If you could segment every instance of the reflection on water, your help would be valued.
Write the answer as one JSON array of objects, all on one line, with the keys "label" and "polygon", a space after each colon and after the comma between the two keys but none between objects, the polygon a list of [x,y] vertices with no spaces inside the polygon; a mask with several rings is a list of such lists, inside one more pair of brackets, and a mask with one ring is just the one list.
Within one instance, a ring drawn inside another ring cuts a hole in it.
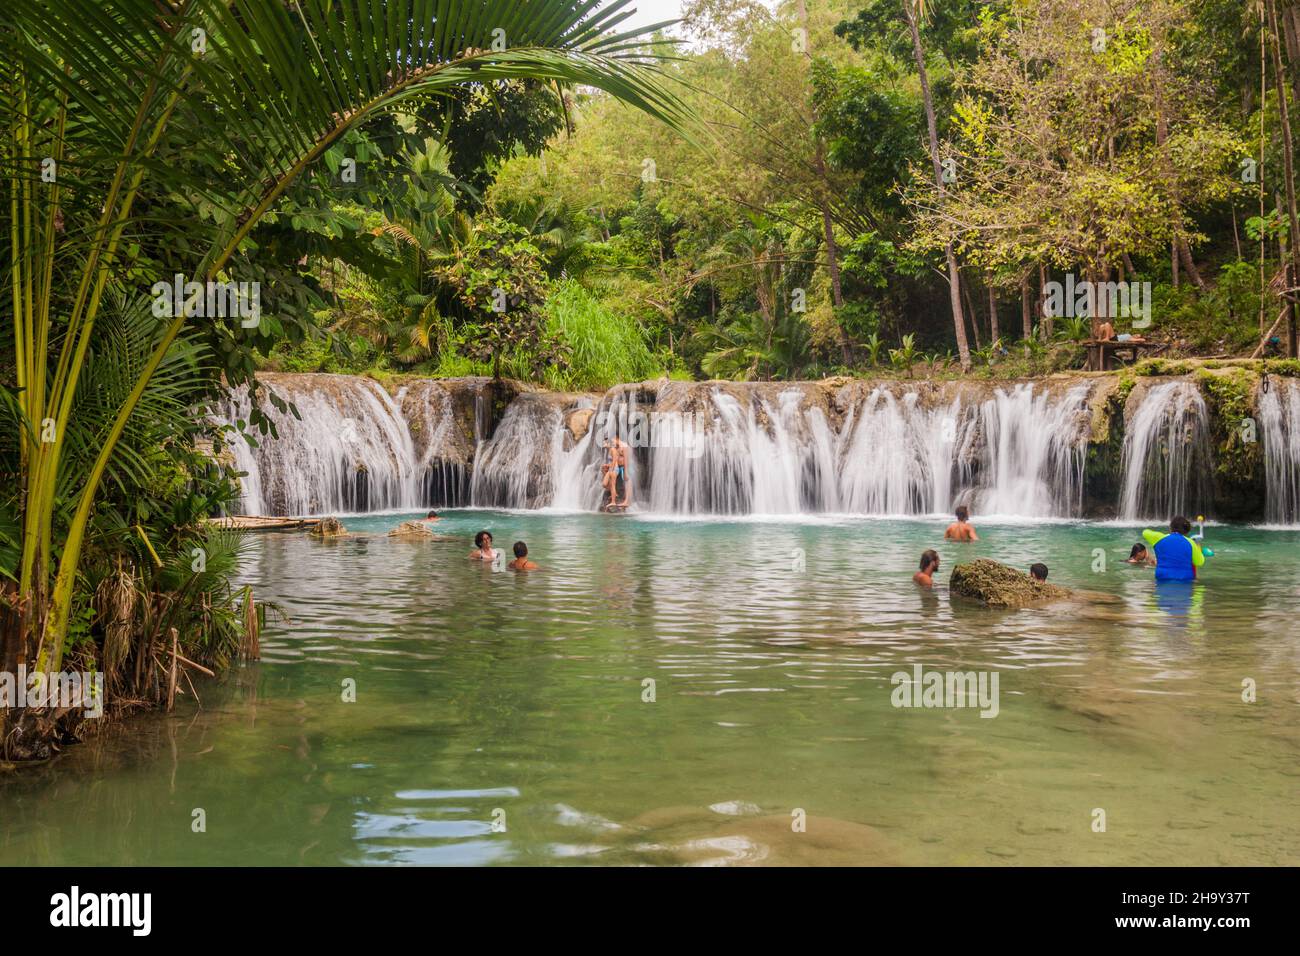
[{"label": "reflection on water", "polygon": [[[1201,584],[1156,588],[1149,570],[1123,564],[1135,531],[1108,525],[984,525],[974,546],[938,542],[944,522],[820,518],[816,523],[656,521],[635,517],[457,512],[438,527],[458,540],[434,542],[383,537],[399,516],[348,519],[349,529],[374,535],[322,542],[296,535],[259,536],[244,576],[286,616],[263,633],[263,661],[203,689],[203,707],[139,719],[105,741],[75,749],[51,766],[0,781],[0,863],[11,864],[659,864],[1231,864],[1300,862],[1294,818],[1300,750],[1300,656],[1293,624],[1300,602],[1297,533],[1211,528],[1215,553]],[[956,560],[985,554],[1021,567],[1045,560],[1055,582],[1102,593],[1085,604],[1018,612],[992,611],[911,585],[920,550],[933,545],[943,557],[942,583]],[[969,709],[894,709],[890,675],[918,664],[935,671],[998,671],[1002,695],[996,720]],[[486,526],[502,548],[523,537],[543,571],[501,574],[465,558],[473,532]],[[1107,832],[1092,832],[1093,809],[1106,810]],[[1097,548],[1106,549],[1107,571],[1092,573]],[[1254,681],[1258,700],[1243,703],[1243,681]],[[345,680],[355,680],[356,702],[343,701]],[[201,807],[207,832],[192,832]]]}]

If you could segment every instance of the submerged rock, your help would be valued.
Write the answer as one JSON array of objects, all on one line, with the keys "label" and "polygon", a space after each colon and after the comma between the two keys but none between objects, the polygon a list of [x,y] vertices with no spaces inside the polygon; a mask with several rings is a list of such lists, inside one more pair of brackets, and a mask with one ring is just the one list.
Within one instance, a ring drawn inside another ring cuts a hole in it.
[{"label": "submerged rock", "polygon": [[1069,589],[1048,583],[1036,581],[1024,572],[989,559],[983,558],[954,566],[950,579],[950,591],[979,601],[991,607],[1020,608],[1056,600],[1069,598],[1074,595]]},{"label": "submerged rock", "polygon": [[344,536],[348,533],[345,528],[336,517],[330,516],[321,519],[319,523],[314,528],[309,531],[310,535],[315,537],[324,538]]},{"label": "submerged rock", "polygon": [[393,529],[387,532],[386,537],[400,537],[412,539],[421,539],[435,541],[457,540],[455,536],[436,533],[428,524],[423,521],[416,520],[403,522]]},{"label": "submerged rock", "polygon": [[407,521],[401,523],[395,528],[387,532],[387,536],[391,537],[402,536],[433,537],[434,533],[426,524],[420,521]]}]

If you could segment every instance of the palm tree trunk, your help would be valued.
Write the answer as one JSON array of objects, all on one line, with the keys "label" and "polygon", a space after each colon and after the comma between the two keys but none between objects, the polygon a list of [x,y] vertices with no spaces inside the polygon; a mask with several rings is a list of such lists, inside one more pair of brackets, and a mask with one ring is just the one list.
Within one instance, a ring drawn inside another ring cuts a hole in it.
[{"label": "palm tree trunk", "polygon": [[[902,6],[909,26],[923,98],[927,121],[927,129],[936,187],[941,198],[945,193],[941,160],[938,141],[936,117],[913,0],[902,0]],[[961,299],[959,272],[952,243],[947,242],[945,248],[953,323],[962,372],[969,372],[971,368],[970,352],[965,330]]]}]

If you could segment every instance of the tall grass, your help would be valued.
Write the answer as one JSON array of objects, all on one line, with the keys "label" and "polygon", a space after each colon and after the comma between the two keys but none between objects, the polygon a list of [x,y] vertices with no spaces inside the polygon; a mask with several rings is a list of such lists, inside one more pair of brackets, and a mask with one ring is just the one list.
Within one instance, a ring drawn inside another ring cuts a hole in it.
[{"label": "tall grass", "polygon": [[566,280],[556,285],[545,306],[547,330],[560,336],[571,350],[569,368],[548,370],[545,384],[552,389],[570,391],[603,390],[617,383],[638,381],[663,375],[664,365],[647,346],[644,332],[635,318],[610,310],[575,280]]}]

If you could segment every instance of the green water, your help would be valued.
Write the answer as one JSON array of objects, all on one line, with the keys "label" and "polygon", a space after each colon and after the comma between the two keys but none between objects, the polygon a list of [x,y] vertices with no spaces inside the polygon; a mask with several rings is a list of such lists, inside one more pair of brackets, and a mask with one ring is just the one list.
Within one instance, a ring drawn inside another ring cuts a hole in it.
[{"label": "green water", "polygon": [[[245,578],[288,616],[263,632],[263,660],[202,691],[202,707],[136,720],[105,742],[76,748],[49,767],[0,780],[0,864],[633,864],[637,863],[1168,864],[1297,864],[1300,860],[1299,533],[1211,527],[1215,556],[1195,589],[1155,589],[1150,571],[1122,564],[1135,530],[1106,525],[984,524],[977,545],[943,545],[941,520],[663,521],[624,517],[456,512],[440,524],[452,543],[368,536],[323,543],[300,535],[264,534],[252,542]],[[946,579],[954,560],[982,554],[1020,566],[1045,560],[1054,582],[1109,594],[1114,600],[1019,612],[988,611],[948,597]],[[929,670],[998,672],[999,714],[990,720],[971,708],[894,708],[890,675],[918,664]],[[544,570],[521,575],[466,560],[471,535],[488,526],[500,547],[524,537]],[[935,593],[920,592],[910,581],[920,549],[937,546],[945,563]],[[383,532],[399,516],[347,519],[351,531]],[[1243,679],[1254,680],[1258,700],[1242,702]],[[1105,549],[1108,569],[1095,574],[1095,548]],[[342,700],[344,680],[355,680],[356,702]],[[206,832],[192,832],[196,807],[205,812]]]}]

